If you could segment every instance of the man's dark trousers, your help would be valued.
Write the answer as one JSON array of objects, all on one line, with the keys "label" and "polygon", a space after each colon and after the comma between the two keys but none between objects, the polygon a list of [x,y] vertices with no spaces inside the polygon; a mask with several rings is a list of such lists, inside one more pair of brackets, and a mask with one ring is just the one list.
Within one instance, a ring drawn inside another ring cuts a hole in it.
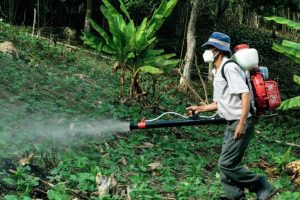
[{"label": "man's dark trousers", "polygon": [[238,120],[230,123],[225,133],[223,142],[222,147],[222,152],[220,156],[218,164],[221,173],[221,182],[223,186],[226,193],[227,198],[232,199],[242,199],[244,196],[244,188],[250,188],[254,186],[257,181],[258,181],[259,177],[241,165],[241,162],[246,149],[253,135],[254,129],[254,123],[253,118],[249,117],[246,123],[246,128],[245,135],[241,139],[234,141],[234,131],[239,121]]}]

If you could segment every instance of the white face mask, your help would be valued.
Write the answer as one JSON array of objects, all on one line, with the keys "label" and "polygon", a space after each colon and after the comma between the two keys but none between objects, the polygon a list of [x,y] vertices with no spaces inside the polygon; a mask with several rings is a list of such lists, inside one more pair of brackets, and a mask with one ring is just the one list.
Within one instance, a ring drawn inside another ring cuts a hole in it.
[{"label": "white face mask", "polygon": [[215,57],[220,53],[218,52],[215,56],[212,51],[214,50],[206,50],[203,54],[203,56],[204,62],[208,63],[213,62]]}]

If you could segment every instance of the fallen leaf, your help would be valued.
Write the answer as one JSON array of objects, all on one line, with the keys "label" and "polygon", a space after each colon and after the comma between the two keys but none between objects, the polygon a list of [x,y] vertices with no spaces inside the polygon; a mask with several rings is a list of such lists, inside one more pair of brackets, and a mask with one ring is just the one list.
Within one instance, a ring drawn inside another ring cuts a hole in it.
[{"label": "fallen leaf", "polygon": [[276,170],[277,169],[265,161],[264,160],[260,160],[258,164],[257,164],[259,168],[263,169],[269,173],[267,174],[274,174],[274,173]]},{"label": "fallen leaf", "polygon": [[98,194],[100,197],[106,195],[110,194],[109,193],[109,190],[111,182],[112,181],[108,178],[104,176],[100,173],[99,172],[96,176],[96,180],[98,192]]},{"label": "fallen leaf", "polygon": [[300,160],[296,161],[294,161],[289,163],[286,165],[286,169],[293,174],[292,179],[293,183],[297,185],[300,185]]},{"label": "fallen leaf", "polygon": [[144,142],[143,145],[137,146],[137,148],[146,149],[152,148],[154,145],[150,143],[146,142]]},{"label": "fallen leaf", "polygon": [[113,174],[111,174],[108,178],[100,173],[99,172],[96,176],[96,181],[98,193],[99,197],[110,194],[109,193],[109,190],[117,186],[117,182]]},{"label": "fallen leaf", "polygon": [[154,145],[151,143],[145,142],[143,143],[145,147],[150,148],[152,148]]},{"label": "fallen leaf", "polygon": [[118,161],[125,166],[128,164],[127,160],[123,157]]},{"label": "fallen leaf", "polygon": [[20,165],[24,166],[32,163],[34,156],[33,152],[32,155],[31,153],[28,157],[24,158],[23,158],[19,161]]},{"label": "fallen leaf", "polygon": [[131,200],[130,193],[132,191],[130,187],[128,185],[126,189],[127,191],[127,195],[126,200]]},{"label": "fallen leaf", "polygon": [[152,171],[157,169],[163,166],[162,165],[162,164],[158,162],[154,162],[156,163],[152,163],[148,165],[149,169],[149,171]]},{"label": "fallen leaf", "polygon": [[74,76],[79,78],[80,79],[85,79],[83,78],[88,77],[84,74],[83,74],[77,73],[79,74],[74,74]]}]

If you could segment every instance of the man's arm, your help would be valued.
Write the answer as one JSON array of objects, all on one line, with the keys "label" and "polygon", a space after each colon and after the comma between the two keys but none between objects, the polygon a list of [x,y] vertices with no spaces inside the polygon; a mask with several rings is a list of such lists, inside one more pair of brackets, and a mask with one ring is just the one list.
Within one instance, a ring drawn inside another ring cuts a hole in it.
[{"label": "man's arm", "polygon": [[251,102],[251,96],[250,92],[245,92],[247,93],[242,93],[241,98],[242,102],[242,111],[240,119],[238,124],[236,128],[235,129],[234,139],[237,140],[243,137],[245,133],[246,124],[248,115],[250,110]]},{"label": "man's arm", "polygon": [[202,112],[206,112],[213,111],[217,110],[217,103],[215,102],[212,103],[207,105],[199,106],[191,106],[186,109],[189,111],[195,111],[196,114]]}]

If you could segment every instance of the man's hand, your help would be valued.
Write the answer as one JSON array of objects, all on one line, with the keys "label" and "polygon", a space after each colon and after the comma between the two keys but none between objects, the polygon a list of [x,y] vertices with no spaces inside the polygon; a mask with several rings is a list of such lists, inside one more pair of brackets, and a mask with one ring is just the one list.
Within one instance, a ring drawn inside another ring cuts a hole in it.
[{"label": "man's hand", "polygon": [[243,122],[239,121],[239,122],[235,129],[234,134],[234,139],[235,141],[241,139],[243,136],[244,138],[246,127],[246,122]]},{"label": "man's hand", "polygon": [[193,110],[195,113],[196,114],[197,114],[201,112],[205,112],[218,110],[217,109],[217,103],[215,102],[212,103],[207,105],[197,106],[190,106],[187,108],[185,109],[188,110],[188,115],[191,116],[192,116]]},{"label": "man's hand", "polygon": [[188,110],[188,116],[192,116],[194,110],[195,114],[197,114],[200,112],[204,112],[202,110],[204,109],[202,107],[204,106],[190,106],[187,108],[185,109]]}]

